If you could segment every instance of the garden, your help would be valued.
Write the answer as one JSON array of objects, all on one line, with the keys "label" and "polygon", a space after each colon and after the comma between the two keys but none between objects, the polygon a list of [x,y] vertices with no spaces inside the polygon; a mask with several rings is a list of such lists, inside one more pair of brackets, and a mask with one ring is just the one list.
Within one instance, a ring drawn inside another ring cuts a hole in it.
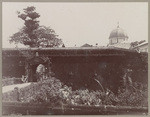
[{"label": "garden", "polygon": [[[122,60],[120,64],[112,63],[108,62],[107,64],[99,64],[100,73],[97,71],[91,79],[81,80],[79,77],[78,80],[85,81],[80,83],[83,83],[79,85],[73,81],[78,81],[75,79],[71,82],[71,80],[61,78],[56,75],[58,71],[54,73],[50,71],[55,69],[49,69],[50,73],[43,78],[43,76],[40,76],[42,80],[39,80],[35,82],[29,82],[30,84],[28,86],[21,88],[16,87],[10,91],[3,93],[2,97],[3,109],[3,114],[6,115],[14,113],[19,113],[25,115],[29,114],[30,115],[43,115],[52,114],[56,115],[69,114],[96,114],[100,115],[122,114],[120,113],[126,114],[137,113],[144,114],[148,114],[148,87],[146,82],[147,64],[147,57],[139,57],[139,53],[135,58],[137,59],[130,59],[125,62],[130,62],[130,66],[125,63],[121,64]],[[3,87],[13,85],[24,84],[28,83],[20,78],[4,77],[2,81]],[[93,65],[87,64],[91,67],[97,69],[96,63],[92,64]],[[93,88],[87,87],[91,84],[97,88]],[[63,72],[69,71],[71,69],[65,69],[67,70]],[[86,86],[84,84],[86,83],[90,83]],[[25,111],[23,112],[15,112],[17,111]],[[55,67],[58,67],[55,63]],[[72,86],[70,83],[74,83]],[[77,86],[79,88],[73,88]],[[106,65],[108,67],[103,67]],[[89,73],[93,73],[92,71]],[[98,85],[99,87],[95,86]]]},{"label": "garden", "polygon": [[130,108],[134,107],[139,108],[148,107],[148,97],[147,86],[145,86],[139,83],[133,83],[133,86],[128,86],[125,88],[119,88],[118,92],[119,93],[115,94],[113,92],[108,89],[104,91],[100,90],[95,90],[97,91],[87,89],[83,90],[72,90],[72,87],[70,87],[64,84],[58,79],[54,77],[53,77],[42,80],[36,83],[32,83],[32,84],[24,88],[18,89],[13,89],[18,91],[12,91],[11,93],[3,94],[3,102],[10,102],[15,101],[13,95],[18,95],[16,102],[17,101],[22,103],[37,104],[45,104],[50,106],[51,107],[61,107],[62,105],[66,106],[70,106],[93,107],[100,107],[104,105],[108,106],[123,107],[130,107]]}]

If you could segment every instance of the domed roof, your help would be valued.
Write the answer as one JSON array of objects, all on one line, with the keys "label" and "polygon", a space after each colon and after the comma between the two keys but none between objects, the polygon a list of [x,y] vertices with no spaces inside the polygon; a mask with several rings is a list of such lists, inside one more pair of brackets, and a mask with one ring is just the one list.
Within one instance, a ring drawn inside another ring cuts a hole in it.
[{"label": "domed roof", "polygon": [[110,34],[109,39],[112,38],[128,38],[128,37],[125,31],[118,26],[117,28],[113,30]]}]

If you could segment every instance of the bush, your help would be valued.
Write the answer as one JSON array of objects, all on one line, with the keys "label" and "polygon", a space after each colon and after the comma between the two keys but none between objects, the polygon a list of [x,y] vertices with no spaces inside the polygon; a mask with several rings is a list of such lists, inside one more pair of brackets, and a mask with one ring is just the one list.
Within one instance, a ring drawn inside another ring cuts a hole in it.
[{"label": "bush", "polygon": [[[139,107],[139,106],[143,107],[143,106],[147,107],[148,105],[148,95],[147,86],[144,85],[140,83],[134,82],[133,81],[132,85],[126,85],[126,87],[120,87],[118,91],[118,94],[115,94],[107,88],[106,91],[96,90],[98,91],[90,90],[86,89],[72,90],[72,87],[67,87],[69,86],[65,85],[59,80],[53,77],[44,80],[36,83],[32,83],[30,86],[20,89],[19,94],[19,99],[21,102],[40,103],[45,103],[52,106],[56,106],[64,104],[69,105],[76,105],[95,106],[105,105],[124,106],[130,106]],[[15,92],[14,91],[7,94],[3,95],[3,101],[6,100],[4,101],[10,100],[8,101],[13,101],[14,99],[12,98]]]},{"label": "bush", "polygon": [[123,106],[146,106],[147,108],[148,104],[148,97],[147,86],[143,86],[142,84],[135,82],[134,82],[132,86],[127,86],[126,89],[119,89],[118,92],[118,97],[119,101],[118,105]]},{"label": "bush", "polygon": [[13,77],[12,78],[8,77],[4,77],[2,80],[2,87],[5,86],[16,84],[20,84],[24,82],[21,81],[21,78],[17,78]]},{"label": "bush", "polygon": [[41,84],[39,90],[36,90],[34,95],[33,95],[28,99],[30,103],[31,102],[44,103],[44,102],[47,103],[58,103],[58,102],[60,99],[60,89],[62,86],[62,84],[58,79],[54,78],[49,78],[51,79],[47,79],[41,82],[38,82]]}]

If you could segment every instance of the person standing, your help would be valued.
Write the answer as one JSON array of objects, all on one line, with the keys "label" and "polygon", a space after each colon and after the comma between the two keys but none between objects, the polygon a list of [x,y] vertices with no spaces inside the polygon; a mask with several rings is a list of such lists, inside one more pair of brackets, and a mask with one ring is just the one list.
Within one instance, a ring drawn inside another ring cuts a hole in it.
[{"label": "person standing", "polygon": [[43,64],[39,64],[37,67],[36,71],[37,77],[37,81],[42,81],[43,80],[45,76],[45,72],[46,70],[44,65]]}]

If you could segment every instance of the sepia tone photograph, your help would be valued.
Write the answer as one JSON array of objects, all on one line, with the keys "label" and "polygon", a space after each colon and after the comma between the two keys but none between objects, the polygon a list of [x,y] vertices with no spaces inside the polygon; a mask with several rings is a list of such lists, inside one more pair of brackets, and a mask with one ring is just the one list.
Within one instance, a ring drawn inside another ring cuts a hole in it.
[{"label": "sepia tone photograph", "polygon": [[2,85],[2,115],[16,116],[31,115],[148,115],[148,2],[2,2]]}]

